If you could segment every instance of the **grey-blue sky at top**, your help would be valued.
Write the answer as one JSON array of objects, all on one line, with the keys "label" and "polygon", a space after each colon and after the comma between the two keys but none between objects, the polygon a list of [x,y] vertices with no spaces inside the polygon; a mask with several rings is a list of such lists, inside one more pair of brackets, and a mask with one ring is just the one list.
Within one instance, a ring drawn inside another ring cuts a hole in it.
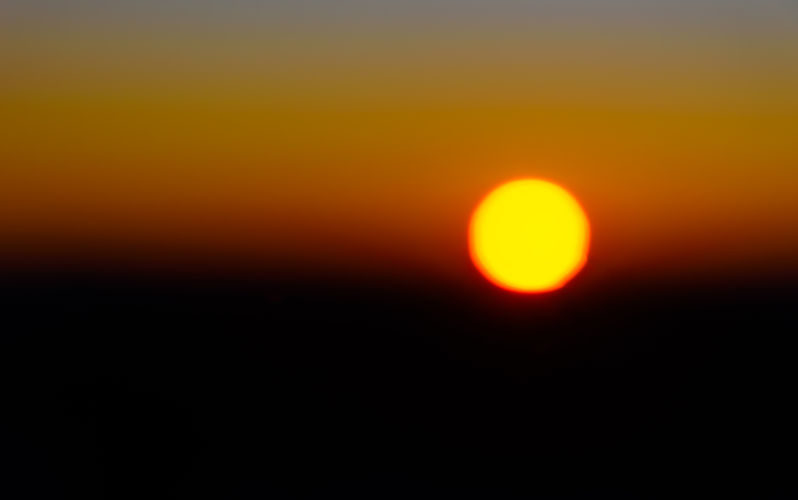
[{"label": "grey-blue sky at top", "polygon": [[350,24],[367,23],[385,24],[404,23],[454,23],[477,27],[482,24],[509,23],[610,23],[696,24],[711,28],[715,26],[733,26],[763,27],[798,22],[798,2],[783,0],[561,0],[533,1],[509,0],[334,0],[92,0],[72,1],[58,0],[4,0],[0,5],[0,13],[6,22],[45,20],[50,23],[136,22],[222,24],[235,23],[250,24],[322,22]]}]

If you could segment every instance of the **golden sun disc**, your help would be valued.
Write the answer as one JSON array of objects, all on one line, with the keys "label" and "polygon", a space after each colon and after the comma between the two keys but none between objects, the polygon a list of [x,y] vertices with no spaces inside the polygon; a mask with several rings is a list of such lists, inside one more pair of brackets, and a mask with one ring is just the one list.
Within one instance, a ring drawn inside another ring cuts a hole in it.
[{"label": "golden sun disc", "polygon": [[590,235],[589,223],[586,215],[580,204],[568,191],[553,183],[538,179],[522,179],[508,182],[491,191],[478,205],[471,218],[469,228],[469,251],[476,266],[492,283],[509,290],[526,293],[539,293],[555,290],[562,287],[582,269],[587,259]]}]

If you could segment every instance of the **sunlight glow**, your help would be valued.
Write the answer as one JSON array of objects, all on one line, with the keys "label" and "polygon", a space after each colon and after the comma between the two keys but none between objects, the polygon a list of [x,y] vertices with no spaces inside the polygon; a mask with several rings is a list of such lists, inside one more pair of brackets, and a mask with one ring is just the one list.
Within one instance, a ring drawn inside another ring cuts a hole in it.
[{"label": "sunlight glow", "polygon": [[584,211],[576,199],[564,189],[550,182],[537,179],[522,179],[506,183],[491,191],[481,202],[472,215],[469,230],[469,247],[472,259],[479,270],[493,283],[503,288],[517,292],[532,293],[546,292],[560,288],[579,272],[586,262],[590,236],[589,222]]}]

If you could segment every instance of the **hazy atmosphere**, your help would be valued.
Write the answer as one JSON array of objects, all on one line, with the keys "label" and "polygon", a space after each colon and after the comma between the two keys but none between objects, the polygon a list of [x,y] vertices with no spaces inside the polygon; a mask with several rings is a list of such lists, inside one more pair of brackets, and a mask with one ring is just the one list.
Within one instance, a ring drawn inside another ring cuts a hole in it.
[{"label": "hazy atmosphere", "polygon": [[798,2],[738,0],[364,0],[0,1],[0,448],[0,499],[68,499],[455,498],[502,499],[795,498],[796,413],[792,400],[798,376]]}]

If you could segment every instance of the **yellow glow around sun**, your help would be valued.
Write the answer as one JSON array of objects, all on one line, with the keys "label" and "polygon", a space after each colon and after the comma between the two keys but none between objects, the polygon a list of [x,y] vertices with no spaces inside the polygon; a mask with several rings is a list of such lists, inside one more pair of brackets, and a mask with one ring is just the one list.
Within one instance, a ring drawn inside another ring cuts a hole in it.
[{"label": "yellow glow around sun", "polygon": [[488,194],[474,211],[469,228],[469,245],[471,256],[476,266],[490,281],[503,288],[514,291],[530,293],[551,291],[560,288],[574,276],[585,264],[589,247],[590,231],[586,214],[576,199],[564,189],[550,182],[536,179],[520,179],[503,184]]}]

